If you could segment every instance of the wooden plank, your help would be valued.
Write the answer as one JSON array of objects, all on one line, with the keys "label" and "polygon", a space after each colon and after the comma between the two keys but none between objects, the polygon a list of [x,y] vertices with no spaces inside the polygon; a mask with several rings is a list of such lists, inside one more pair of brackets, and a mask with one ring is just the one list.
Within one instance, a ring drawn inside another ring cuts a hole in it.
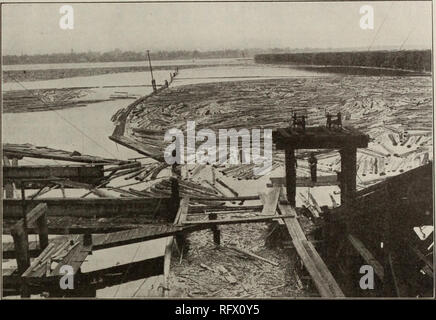
[{"label": "wooden plank", "polygon": [[[65,178],[74,181],[93,184],[97,184],[104,178],[103,165],[71,165],[63,166],[33,165],[31,166],[3,167],[3,177],[4,181],[17,181],[29,179],[45,179],[50,177]],[[32,183],[27,182],[23,184],[26,187],[31,187]],[[37,182],[33,182],[33,188],[36,183]]]},{"label": "wooden plank", "polygon": [[133,262],[128,264],[118,265],[107,268],[84,273],[81,274],[81,277],[85,283],[88,283],[96,289],[102,289],[106,287],[118,285],[130,282],[137,280],[155,276],[162,274],[164,265],[164,256]]},{"label": "wooden plank", "polygon": [[[271,215],[269,216],[264,216],[252,217],[240,218],[228,219],[214,220],[190,221],[186,221],[181,225],[188,226],[194,226],[184,231],[189,231],[200,230],[204,228],[209,228],[214,225],[234,224],[253,223],[257,223],[266,222],[280,217],[276,215]],[[284,215],[281,217],[286,218],[295,217],[294,213],[288,215]]]},{"label": "wooden plank", "polygon": [[139,228],[123,231],[109,233],[104,235],[104,234],[97,235],[93,236],[93,245],[92,249],[93,251],[140,242],[161,238],[174,235],[176,233],[181,231],[183,228],[171,225],[150,225]]},{"label": "wooden plank", "polygon": [[275,186],[268,192],[259,192],[259,197],[263,205],[262,211],[259,215],[275,215],[277,207],[277,205],[280,193],[280,187],[276,186]]},{"label": "wooden plank", "polygon": [[215,197],[198,197],[192,196],[194,197],[190,197],[190,200],[197,201],[197,200],[206,201],[242,201],[259,200],[259,196],[257,195],[253,196],[248,196],[228,197],[223,197],[219,196]]},{"label": "wooden plank", "polygon": [[[279,202],[279,211],[282,216],[292,214],[295,216],[293,217],[283,219],[293,242],[295,248],[297,252],[315,284],[322,297],[344,297],[344,295],[325,264],[311,243],[307,239],[298,221],[295,209],[293,206]],[[283,200],[285,192],[282,186],[281,197]]]},{"label": "wooden plank", "polygon": [[379,279],[383,280],[384,276],[384,269],[383,267],[372,254],[364,245],[360,240],[351,234],[348,234],[348,239],[352,245],[357,251],[364,260],[366,264],[372,266],[376,274],[379,278]]},{"label": "wooden plank", "polygon": [[279,213],[280,211],[282,217],[286,215],[286,216],[293,215],[293,217],[288,218],[284,218],[283,220],[290,235],[293,240],[305,240],[307,239],[298,221],[296,212],[294,207],[290,206],[291,205],[283,204],[279,203]]},{"label": "wooden plank", "polygon": [[76,247],[73,248],[65,257],[55,268],[50,274],[50,277],[60,277],[64,275],[60,271],[63,265],[70,265],[73,269],[73,273],[76,274],[79,270],[82,264],[85,260],[87,256],[91,253],[92,249],[92,244],[88,244],[84,243],[84,237],[80,235],[79,242]]},{"label": "wooden plank", "polygon": [[[313,183],[310,177],[298,177],[297,175],[296,182],[296,186],[299,187],[307,187],[328,186],[339,185],[339,181],[337,175],[326,175],[322,176],[317,176],[317,181]],[[286,184],[286,178],[284,177],[271,177],[270,179],[272,184],[281,186]]]},{"label": "wooden plank", "polygon": [[296,164],[295,153],[294,149],[286,149],[285,152],[285,165],[286,185],[286,189],[287,199],[290,203],[291,205],[295,206],[296,202]]},{"label": "wooden plank", "polygon": [[[46,198],[44,199],[35,199],[31,200],[27,199],[25,201],[27,208],[33,208],[42,203],[46,203],[48,207],[48,216],[96,217],[105,217],[131,215],[148,215],[152,216],[156,214],[164,216],[171,209],[171,198],[88,198]],[[22,199],[5,199],[3,202],[3,218],[8,219],[18,219],[22,217]]]},{"label": "wooden plank", "polygon": [[297,251],[302,259],[307,271],[308,271],[314,281],[315,285],[320,293],[322,297],[329,297],[333,298],[345,297],[345,296],[337,283],[327,267],[321,258],[311,242],[306,240],[296,240],[292,242],[296,247]]},{"label": "wooden plank", "polygon": [[284,215],[294,215],[294,218],[288,218],[283,220],[290,235],[293,240],[306,240],[306,236],[303,231],[297,218],[297,213],[294,207],[285,202],[286,192],[285,187],[281,187],[279,200],[281,200],[278,205],[279,209],[279,213],[283,216]]},{"label": "wooden plank", "polygon": [[29,144],[15,144],[3,143],[3,154],[8,156],[10,158],[16,158],[20,159],[26,157],[45,159],[59,160],[73,162],[96,163],[105,163],[109,164],[120,163],[125,163],[129,161],[104,158],[95,156],[83,155],[77,152],[73,152],[53,149],[45,147],[36,146]]},{"label": "wooden plank", "polygon": [[[60,216],[56,216],[48,217],[48,229],[50,234],[69,235],[67,234],[106,233],[138,228],[152,224],[166,224],[168,222],[166,217],[155,217],[151,215],[133,215],[131,216],[116,216],[104,218],[102,219],[98,217],[82,217]],[[17,220],[15,219],[3,219],[3,234],[8,234]],[[27,230],[28,234],[38,234],[37,230],[34,228],[28,228]]]},{"label": "wooden plank", "polygon": [[165,160],[161,152],[157,152],[153,150],[147,148],[145,144],[142,144],[130,138],[124,136],[118,135],[113,135],[108,138],[113,141],[126,147],[134,150],[142,154],[147,156],[160,162],[164,162]]},{"label": "wooden plank", "polygon": [[[107,233],[108,234],[98,234],[93,236],[92,240],[93,244],[92,251],[95,251],[118,246],[147,241],[164,237],[171,236],[183,230],[183,228],[178,226],[162,224],[163,225],[146,225],[139,228],[131,229],[123,231]],[[10,259],[15,257],[15,251],[13,243],[5,243],[3,246],[3,257],[6,259]],[[33,241],[29,243],[29,248],[30,256],[35,257],[40,253],[40,248],[37,241]],[[67,239],[64,237],[60,237],[54,242],[59,242],[59,239]]]}]

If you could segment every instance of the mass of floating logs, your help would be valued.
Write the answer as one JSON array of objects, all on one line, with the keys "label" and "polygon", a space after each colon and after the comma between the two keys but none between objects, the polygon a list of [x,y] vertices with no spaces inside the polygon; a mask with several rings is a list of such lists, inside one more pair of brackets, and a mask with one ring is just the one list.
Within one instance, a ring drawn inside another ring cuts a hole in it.
[{"label": "mass of floating logs", "polygon": [[[136,144],[135,148],[154,155],[162,155],[166,146],[163,137],[168,128],[177,128],[186,133],[186,120],[196,120],[196,131],[206,128],[216,132],[220,129],[230,129],[275,128],[290,125],[292,112],[305,114],[310,125],[325,125],[325,112],[336,114],[339,110],[343,115],[344,123],[370,135],[373,140],[367,149],[359,149],[359,175],[367,178],[363,184],[389,173],[402,172],[431,159],[432,152],[431,125],[431,81],[425,77],[409,78],[398,78],[386,77],[379,79],[384,89],[380,90],[378,86],[373,86],[368,77],[358,77],[324,78],[305,79],[280,79],[244,82],[216,83],[189,85],[169,89],[137,101],[126,110],[120,110],[112,118],[117,121],[123,115],[126,127],[125,135],[127,144]],[[253,164],[219,165],[215,167],[224,174],[237,179],[256,179],[261,176],[253,173]],[[316,154],[318,161],[318,173],[325,174],[340,171],[340,158],[331,154],[331,150],[319,150]],[[307,160],[309,154],[303,150],[295,155],[298,160],[298,175],[308,175]],[[273,149],[273,170],[284,165],[284,154]],[[398,171],[396,156],[409,159]],[[195,175],[204,168],[204,164],[190,172]],[[263,152],[263,142],[261,138],[260,151]],[[196,148],[202,142],[196,141]]]},{"label": "mass of floating logs", "polygon": [[5,91],[3,94],[3,112],[7,113],[28,112],[32,112],[63,109],[77,107],[83,107],[89,104],[117,99],[134,98],[136,97],[125,95],[114,95],[107,99],[87,99],[86,97],[91,94],[91,89],[71,88],[61,88],[59,89],[39,89],[21,90]]},{"label": "mass of floating logs", "polygon": [[61,150],[50,148],[43,146],[35,146],[31,144],[21,144],[3,143],[2,146],[3,150],[3,154],[10,158],[22,159],[23,157],[58,160],[74,162],[79,162],[97,164],[120,164],[127,163],[128,161],[113,159],[104,158],[96,156],[84,155],[77,151],[69,151]]}]

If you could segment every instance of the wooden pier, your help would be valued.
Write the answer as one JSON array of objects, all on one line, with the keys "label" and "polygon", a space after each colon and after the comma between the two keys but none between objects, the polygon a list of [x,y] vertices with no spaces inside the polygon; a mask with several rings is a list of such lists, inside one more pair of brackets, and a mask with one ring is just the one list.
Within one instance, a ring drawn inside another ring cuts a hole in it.
[{"label": "wooden pier", "polygon": [[[278,149],[284,149],[286,157],[286,178],[272,179],[272,185],[286,185],[287,200],[283,199],[284,189],[279,206],[281,213],[295,212],[296,186],[311,186],[310,182],[302,183],[296,176],[294,150],[299,148],[310,149],[318,149],[331,148],[338,149],[341,156],[341,171],[339,175],[339,184],[341,191],[341,206],[334,208],[326,209],[322,212],[321,237],[322,244],[319,248],[320,255],[311,242],[307,240],[295,218],[283,219],[295,249],[322,297],[346,296],[414,297],[418,295],[431,296],[433,276],[432,257],[425,256],[422,252],[430,245],[431,239],[421,243],[413,230],[416,226],[433,225],[432,216],[433,209],[432,178],[433,167],[431,163],[393,177],[386,178],[381,182],[356,192],[356,149],[367,147],[369,137],[349,128],[340,128],[330,129],[325,127],[293,128],[279,129],[273,133],[273,139]],[[365,291],[359,285],[361,265],[368,265],[372,267],[377,278],[375,282],[375,290]]]}]

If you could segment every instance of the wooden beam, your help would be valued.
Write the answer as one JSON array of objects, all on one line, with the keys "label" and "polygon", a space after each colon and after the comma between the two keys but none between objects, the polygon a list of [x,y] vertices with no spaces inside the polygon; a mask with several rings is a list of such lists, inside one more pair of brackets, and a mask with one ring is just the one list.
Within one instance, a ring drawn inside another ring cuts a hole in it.
[{"label": "wooden beam", "polygon": [[348,239],[352,245],[357,251],[363,259],[365,263],[373,267],[374,270],[377,276],[378,276],[380,280],[383,280],[384,276],[384,269],[382,265],[377,261],[372,254],[364,245],[359,239],[354,236],[350,234],[349,233],[348,238]]},{"label": "wooden beam", "polygon": [[[328,186],[339,185],[338,175],[336,174],[334,175],[317,176],[317,181],[313,183],[310,177],[296,177],[296,187],[309,187]],[[286,178],[284,177],[272,177],[270,178],[272,185],[276,185],[281,186],[286,184]]]},{"label": "wooden beam", "polygon": [[14,144],[4,143],[2,149],[4,154],[10,158],[14,158],[21,159],[25,157],[58,160],[73,162],[94,163],[114,164],[119,163],[125,163],[129,161],[110,159],[94,156],[82,155],[77,152],[73,152],[53,149],[45,147],[36,146],[28,144]]},{"label": "wooden beam", "polygon": [[[33,165],[31,166],[3,167],[3,177],[4,181],[15,181],[20,182],[21,180],[44,179],[51,177],[64,178],[74,181],[92,184],[97,184],[104,178],[103,165],[78,165],[58,166],[60,165],[53,166]],[[32,182],[25,182],[24,186],[35,188],[36,181],[34,181],[32,187]]]},{"label": "wooden beam", "polygon": [[170,225],[150,225],[139,228],[124,231],[114,232],[106,234],[102,234],[93,236],[93,245],[92,249],[93,251],[140,242],[171,236],[183,230],[181,227]]},{"label": "wooden beam", "polygon": [[275,143],[278,150],[290,148],[299,149],[335,149],[350,146],[356,148],[365,148],[368,146],[369,136],[361,133],[351,128],[347,127],[340,130],[330,130],[325,127],[319,126],[321,127],[307,127],[305,131],[292,129],[293,128],[285,128],[277,130],[273,132],[273,142]]},{"label": "wooden beam", "polygon": [[[305,240],[307,239],[298,221],[296,212],[294,207],[287,204],[283,204],[279,203],[279,212],[282,214],[278,217],[282,218],[291,237],[292,239],[297,240]],[[292,216],[288,218],[283,218],[285,216]]]},{"label": "wooden beam", "polygon": [[81,274],[79,279],[85,285],[92,286],[96,289],[102,289],[106,287],[118,285],[129,282],[163,274],[164,262],[164,257],[161,256],[153,258],[144,260],[97,270]]},{"label": "wooden beam", "polygon": [[[12,182],[6,182],[4,179],[4,174],[3,177],[3,182],[5,193],[5,198],[8,199],[14,198],[14,186]],[[3,168],[10,168],[11,166],[11,164],[9,158],[5,155],[3,155]]]},{"label": "wooden beam", "polygon": [[109,139],[128,148],[132,149],[142,154],[147,156],[160,162],[164,162],[165,159],[160,151],[149,146],[127,137],[120,135],[111,135],[113,136],[109,136]]},{"label": "wooden beam", "polygon": [[197,201],[197,200],[206,201],[242,201],[259,200],[259,196],[257,195],[253,196],[248,196],[228,197],[219,197],[221,196],[213,197],[190,197],[190,200]]},{"label": "wooden beam", "polygon": [[[319,292],[322,297],[344,297],[344,295],[334,278],[314,247],[307,239],[297,219],[295,208],[293,206],[279,202],[279,211],[284,219],[285,224],[292,239],[294,246],[306,269],[309,273]],[[284,199],[284,191],[282,187],[281,194],[281,198]],[[290,215],[291,214],[294,216],[286,219],[284,215]]]},{"label": "wooden beam", "polygon": [[[258,223],[265,222],[276,219],[281,217],[277,215],[272,215],[270,216],[265,216],[251,217],[231,219],[212,220],[206,221],[208,220],[196,221],[186,221],[181,224],[184,226],[192,226],[191,228],[187,228],[183,231],[190,232],[200,230],[205,228],[209,228],[215,225],[234,224],[253,223]],[[292,214],[290,215],[284,215],[283,218],[296,217]]]},{"label": "wooden beam", "polygon": [[305,267],[312,279],[319,292],[322,297],[337,298],[346,297],[342,291],[327,267],[321,258],[311,242],[306,240],[293,240],[293,244]]},{"label": "wooden beam", "polygon": [[353,196],[356,191],[357,162],[356,157],[357,152],[356,148],[349,147],[347,148],[340,149],[341,161],[340,185],[341,187],[341,205],[346,204]]},{"label": "wooden beam", "polygon": [[[171,198],[79,198],[45,198],[41,199],[25,200],[26,208],[33,208],[42,203],[46,203],[48,207],[48,216],[96,217],[104,217],[136,215],[145,216],[152,216],[156,214],[163,216],[168,213],[171,207]],[[18,219],[22,217],[22,199],[5,199],[3,202],[3,218]]]},{"label": "wooden beam", "polygon": [[296,164],[295,153],[294,149],[286,149],[285,152],[285,164],[286,178],[286,182],[287,200],[289,201],[290,205],[295,206],[296,202]]}]

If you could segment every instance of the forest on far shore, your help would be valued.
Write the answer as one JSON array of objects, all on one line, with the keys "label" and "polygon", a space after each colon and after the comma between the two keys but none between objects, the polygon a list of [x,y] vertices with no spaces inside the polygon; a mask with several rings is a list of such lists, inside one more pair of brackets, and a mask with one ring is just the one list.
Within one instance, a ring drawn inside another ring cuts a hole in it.
[{"label": "forest on far shore", "polygon": [[[123,51],[119,49],[106,52],[80,52],[60,53],[25,55],[3,55],[3,64],[7,65],[22,64],[38,64],[61,63],[89,63],[112,62],[141,61],[147,61],[147,51],[138,52],[134,51]],[[257,53],[263,52],[260,49],[230,49],[226,50],[204,51],[194,50],[190,51],[186,50],[168,51],[150,51],[150,56],[151,60],[164,60],[187,59],[203,59],[226,58],[243,58],[252,57]]]},{"label": "forest on far shore", "polygon": [[259,54],[255,55],[255,63],[278,64],[312,65],[327,66],[356,66],[367,67],[388,68],[426,72],[431,72],[431,58],[432,60],[431,50],[413,50],[391,51],[384,50],[382,51],[365,51],[343,52],[324,52],[290,53],[268,54]]}]

